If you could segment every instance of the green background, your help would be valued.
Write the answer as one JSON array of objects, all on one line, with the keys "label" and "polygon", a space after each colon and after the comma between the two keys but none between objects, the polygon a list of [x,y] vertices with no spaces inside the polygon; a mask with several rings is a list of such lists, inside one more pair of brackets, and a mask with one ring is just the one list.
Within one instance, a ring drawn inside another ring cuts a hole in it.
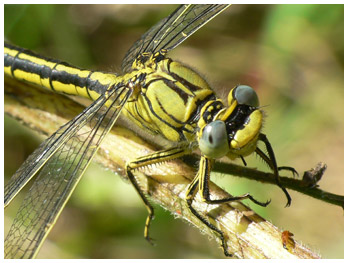
[{"label": "green background", "polygon": [[[171,58],[179,60],[200,72],[222,97],[226,97],[229,90],[237,84],[248,84],[256,89],[267,116],[263,129],[273,146],[279,164],[293,166],[301,173],[322,161],[329,166],[320,184],[321,189],[338,194],[344,194],[343,174],[343,5],[234,5],[214,19],[169,54]],[[110,172],[106,171],[92,164],[76,190],[39,254],[38,258],[223,258],[223,253],[216,243],[185,222],[178,220],[156,205],[156,217],[152,227],[152,234],[158,246],[152,247],[142,237],[146,211],[132,187]],[[15,44],[70,63],[80,67],[121,73],[120,65],[123,57],[132,44],[153,25],[176,8],[170,5],[5,5],[5,39]],[[286,200],[280,189],[275,187],[227,176],[215,175],[213,180],[234,195],[250,192],[260,200],[272,199],[271,205],[266,208],[255,207],[246,201],[264,217],[282,229],[291,231],[296,239],[306,244],[326,258],[343,258],[343,209],[291,191],[293,202],[291,208],[284,208]],[[5,182],[25,159],[38,145],[42,138],[5,116]],[[18,202],[10,206],[5,212],[5,234],[18,206]],[[266,169],[265,165],[254,155],[246,159],[248,166]]]}]

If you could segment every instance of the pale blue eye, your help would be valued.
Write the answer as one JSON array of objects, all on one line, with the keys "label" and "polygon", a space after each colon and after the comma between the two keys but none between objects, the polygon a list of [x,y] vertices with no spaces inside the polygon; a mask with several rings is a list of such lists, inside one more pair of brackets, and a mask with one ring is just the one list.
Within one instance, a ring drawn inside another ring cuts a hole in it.
[{"label": "pale blue eye", "polygon": [[214,121],[206,125],[202,133],[202,136],[199,141],[199,147],[202,153],[206,156],[212,158],[220,158],[226,155],[229,150],[229,146],[227,137],[227,133],[225,123],[219,120],[218,121]]},{"label": "pale blue eye", "polygon": [[258,107],[259,106],[259,102],[258,97],[254,89],[249,86],[245,85],[242,85],[238,86],[234,89],[233,94],[234,98],[237,100],[238,104],[242,104],[254,107]]}]

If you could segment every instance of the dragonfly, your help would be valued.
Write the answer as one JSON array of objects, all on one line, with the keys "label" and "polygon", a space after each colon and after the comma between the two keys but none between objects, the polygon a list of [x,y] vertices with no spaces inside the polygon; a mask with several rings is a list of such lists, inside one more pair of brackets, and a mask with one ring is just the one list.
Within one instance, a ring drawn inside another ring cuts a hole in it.
[{"label": "dragonfly", "polygon": [[[127,52],[121,65],[124,75],[81,69],[64,62],[46,57],[5,42],[4,53],[4,70],[6,75],[17,80],[40,86],[57,92],[85,97],[94,102],[77,116],[61,127],[38,147],[19,168],[5,187],[4,204],[6,208],[28,182],[34,178],[34,182],[19,209],[5,240],[5,257],[10,258],[34,258],[39,250],[106,135],[116,122],[121,112],[142,129],[152,134],[159,135],[173,143],[173,146],[129,161],[125,166],[126,175],[146,207],[148,214],[145,222],[144,235],[145,239],[152,243],[149,230],[151,222],[154,217],[154,210],[146,195],[138,183],[133,171],[154,164],[172,160],[192,153],[198,149],[200,153],[199,167],[196,175],[187,188],[186,203],[192,214],[218,236],[225,255],[230,257],[234,254],[229,252],[223,232],[195,209],[193,203],[197,193],[208,204],[217,204],[248,199],[258,205],[266,207],[270,201],[262,202],[257,200],[250,194],[219,199],[211,199],[209,188],[210,175],[214,161],[225,156],[232,160],[240,158],[246,164],[244,158],[254,152],[262,158],[274,173],[275,183],[285,192],[288,207],[291,203],[291,197],[280,181],[279,170],[289,170],[296,173],[292,167],[278,167],[271,144],[266,135],[261,132],[264,116],[257,94],[249,85],[238,85],[229,92],[227,106],[217,97],[207,81],[196,72],[187,66],[168,58],[167,54],[220,13],[227,9],[230,5],[189,5],[179,6],[175,11],[148,30]],[[261,150],[257,143],[264,143],[266,151]]]}]

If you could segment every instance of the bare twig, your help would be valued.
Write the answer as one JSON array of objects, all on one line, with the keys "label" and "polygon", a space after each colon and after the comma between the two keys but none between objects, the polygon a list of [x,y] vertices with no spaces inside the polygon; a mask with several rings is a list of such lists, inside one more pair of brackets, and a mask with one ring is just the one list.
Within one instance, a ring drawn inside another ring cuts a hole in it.
[{"label": "bare twig", "polygon": [[[344,206],[344,196],[334,194],[330,193],[318,188],[317,184],[321,178],[326,169],[326,165],[320,161],[316,166],[316,167],[304,172],[304,174],[301,179],[292,178],[288,177],[281,177],[281,183],[285,188],[294,190],[303,194],[307,195],[325,202],[339,206],[343,208]],[[217,163],[214,168],[215,171],[220,172],[224,174],[229,174],[265,183],[275,184],[274,176],[272,173],[268,173],[256,170],[251,168],[243,167],[236,165],[232,163]]]}]

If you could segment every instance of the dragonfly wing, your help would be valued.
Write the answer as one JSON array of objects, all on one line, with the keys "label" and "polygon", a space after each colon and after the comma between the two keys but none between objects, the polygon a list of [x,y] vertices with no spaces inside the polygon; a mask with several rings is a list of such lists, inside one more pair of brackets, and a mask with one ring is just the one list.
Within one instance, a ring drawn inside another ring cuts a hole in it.
[{"label": "dragonfly wing", "polygon": [[230,5],[200,5],[189,4],[180,6],[180,7],[170,15],[159,22],[144,34],[129,50],[123,60],[122,65],[123,72],[130,72],[133,61],[140,55],[145,52],[155,53],[161,49],[172,50],[217,15],[228,7]]},{"label": "dragonfly wing", "polygon": [[[52,135],[47,141],[57,145],[49,145],[49,148],[58,148],[50,155],[45,155],[46,151],[42,149],[47,143],[42,144],[41,152],[36,151],[30,159],[35,161],[34,164],[35,168],[30,167],[30,163],[26,162],[22,171],[30,171],[35,170],[39,159],[45,159],[37,176],[33,184],[21,205],[7,236],[5,240],[5,258],[31,258],[35,256],[44,240],[55,223],[58,217],[72,193],[103,139],[117,119],[125,103],[131,94],[132,90],[122,86],[111,90],[102,95],[89,107],[84,111],[84,115],[79,115],[68,123],[57,138],[56,134]],[[28,181],[25,175],[17,175],[15,179],[11,183],[11,192],[18,192],[15,182],[18,182],[20,189],[23,181]],[[106,108],[104,104],[111,104]]]},{"label": "dragonfly wing", "polygon": [[80,114],[73,119],[62,126],[53,134],[40,145],[25,161],[11,178],[5,187],[4,194],[4,202],[5,208],[21,190],[31,179],[39,170],[45,163],[61,146],[67,140],[73,136],[75,131],[86,123],[87,117],[89,112],[93,112],[101,106],[102,102],[102,97],[98,100],[94,102],[91,106],[87,108]]}]

